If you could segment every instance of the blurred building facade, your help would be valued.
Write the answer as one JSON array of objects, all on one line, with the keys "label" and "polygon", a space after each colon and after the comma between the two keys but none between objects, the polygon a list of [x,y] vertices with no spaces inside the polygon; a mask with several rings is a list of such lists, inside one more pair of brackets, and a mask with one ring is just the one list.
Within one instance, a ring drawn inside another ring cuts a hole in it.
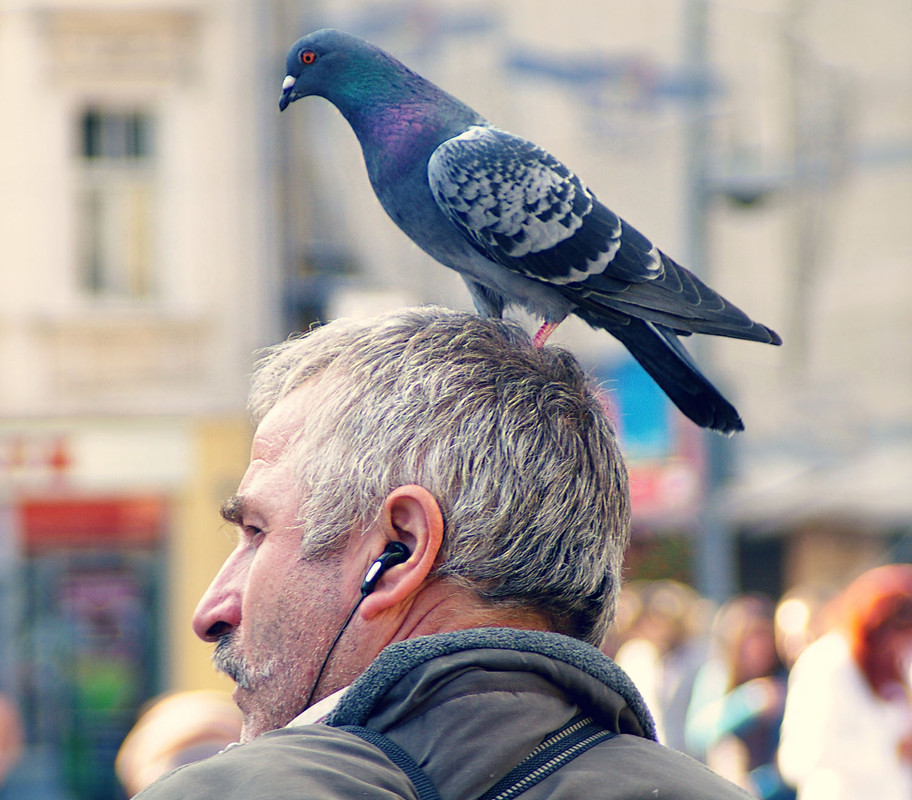
[{"label": "blurred building facade", "polygon": [[0,687],[12,691],[22,707],[31,744],[17,796],[118,798],[112,761],[142,702],[168,686],[225,686],[208,663],[208,648],[193,638],[188,622],[195,603],[232,543],[220,530],[218,503],[233,490],[246,464],[250,432],[243,406],[253,350],[280,336],[271,134],[261,71],[267,64],[262,11],[257,2],[26,2],[0,4],[0,104],[4,108],[0,152],[0,481],[3,613]]},{"label": "blurred building facade", "polygon": [[33,743],[40,742],[80,797],[116,797],[96,772],[141,701],[162,689],[222,686],[188,627],[193,606],[232,543],[215,513],[244,470],[250,436],[243,403],[253,350],[320,319],[420,301],[471,307],[461,280],[413,247],[385,216],[370,191],[355,137],[323,100],[304,100],[279,116],[277,104],[287,46],[302,33],[331,24],[374,40],[502,126],[543,145],[574,168],[606,203],[787,341],[781,350],[738,342],[694,342],[697,358],[741,410],[748,432],[732,440],[708,440],[674,410],[610,336],[568,320],[554,337],[582,356],[605,385],[631,460],[636,517],[633,570],[694,580],[693,561],[707,520],[725,530],[724,548],[707,568],[741,567],[730,586],[777,592],[801,582],[840,582],[876,561],[908,557],[912,522],[912,228],[907,221],[912,205],[912,11],[901,0],[744,2],[683,0],[524,2],[460,0],[142,0],[18,0],[0,5],[0,533],[0,637],[0,684],[21,698]]}]

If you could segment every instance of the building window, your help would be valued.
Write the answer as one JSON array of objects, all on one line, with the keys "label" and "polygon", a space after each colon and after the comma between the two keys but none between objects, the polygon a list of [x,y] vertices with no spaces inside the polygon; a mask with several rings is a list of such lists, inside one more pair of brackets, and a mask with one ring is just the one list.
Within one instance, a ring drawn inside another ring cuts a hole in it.
[{"label": "building window", "polygon": [[153,297],[157,292],[156,268],[154,118],[146,112],[88,108],[81,114],[79,137],[79,261],[81,285],[92,297],[141,300]]}]

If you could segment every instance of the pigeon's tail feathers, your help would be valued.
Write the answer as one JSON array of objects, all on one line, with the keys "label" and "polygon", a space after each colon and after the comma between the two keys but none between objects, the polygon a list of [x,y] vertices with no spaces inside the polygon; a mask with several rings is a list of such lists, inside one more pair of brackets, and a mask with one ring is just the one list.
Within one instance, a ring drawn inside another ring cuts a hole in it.
[{"label": "pigeon's tail feathers", "polygon": [[579,305],[588,305],[595,314],[598,308],[611,309],[633,317],[642,318],[667,327],[682,335],[698,333],[722,336],[776,345],[780,345],[782,341],[776,332],[764,325],[753,320],[739,308],[726,299],[664,253],[658,251],[663,268],[660,277],[650,280],[631,283],[619,292],[609,285],[606,291],[601,289],[598,280],[587,281],[585,296],[578,299]]},{"label": "pigeon's tail feathers", "polygon": [[744,430],[744,425],[737,410],[722,395],[702,373],[673,331],[663,326],[639,319],[630,318],[627,324],[608,326],[595,322],[598,327],[603,327],[620,340],[637,361],[657,383],[673,403],[690,419],[699,426],[728,435]]}]

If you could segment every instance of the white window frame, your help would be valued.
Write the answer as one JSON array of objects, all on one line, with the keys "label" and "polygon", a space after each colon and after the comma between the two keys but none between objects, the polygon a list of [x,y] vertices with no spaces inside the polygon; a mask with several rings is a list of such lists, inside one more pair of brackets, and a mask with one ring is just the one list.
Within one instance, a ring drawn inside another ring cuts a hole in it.
[{"label": "white window frame", "polygon": [[[156,131],[158,119],[147,107],[98,103],[83,104],[76,115],[77,165],[76,214],[78,283],[84,296],[96,302],[145,303],[159,300],[161,291],[161,263],[159,243]],[[90,137],[87,130],[90,115],[96,118],[95,136]]]}]

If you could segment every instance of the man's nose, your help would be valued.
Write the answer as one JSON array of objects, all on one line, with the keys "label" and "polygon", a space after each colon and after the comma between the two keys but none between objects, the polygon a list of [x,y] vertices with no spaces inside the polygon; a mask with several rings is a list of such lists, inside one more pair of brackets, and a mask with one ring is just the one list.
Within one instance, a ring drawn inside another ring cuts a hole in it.
[{"label": "man's nose", "polygon": [[229,556],[200,600],[194,613],[192,623],[194,631],[199,638],[208,642],[215,642],[224,634],[232,631],[240,625],[244,587],[246,582],[245,549],[239,546]]}]

